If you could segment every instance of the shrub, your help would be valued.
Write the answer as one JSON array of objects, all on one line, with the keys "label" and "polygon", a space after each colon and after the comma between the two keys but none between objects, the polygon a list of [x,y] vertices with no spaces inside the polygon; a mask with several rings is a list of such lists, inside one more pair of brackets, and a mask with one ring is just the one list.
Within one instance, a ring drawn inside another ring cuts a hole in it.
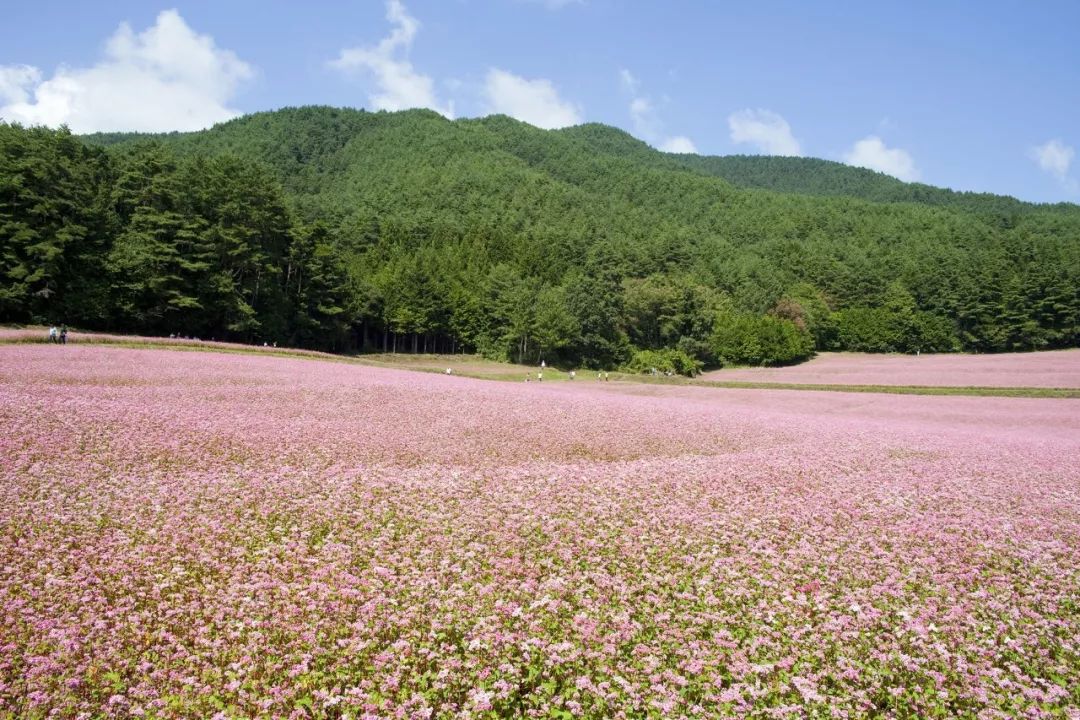
[{"label": "shrub", "polygon": [[636,350],[625,367],[628,372],[641,373],[649,373],[655,369],[662,373],[670,373],[692,377],[698,374],[702,367],[702,363],[685,352],[675,349],[666,348],[657,350]]},{"label": "shrub", "polygon": [[806,359],[814,353],[814,342],[810,333],[790,320],[770,315],[758,316],[747,313],[726,312],[718,315],[712,336],[714,352],[721,364],[780,365],[795,363]]}]

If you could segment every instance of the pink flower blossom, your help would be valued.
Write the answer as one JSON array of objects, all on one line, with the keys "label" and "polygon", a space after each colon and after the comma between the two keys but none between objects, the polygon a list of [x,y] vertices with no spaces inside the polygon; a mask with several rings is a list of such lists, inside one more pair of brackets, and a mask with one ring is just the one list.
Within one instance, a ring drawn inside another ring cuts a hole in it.
[{"label": "pink flower blossom", "polygon": [[113,348],[75,342],[59,354],[46,345],[0,346],[0,717],[210,717],[385,718],[611,716],[877,716],[1070,717],[1080,683],[1080,613],[1080,413],[1075,400],[861,395],[620,384],[498,383],[365,367],[316,359]]}]

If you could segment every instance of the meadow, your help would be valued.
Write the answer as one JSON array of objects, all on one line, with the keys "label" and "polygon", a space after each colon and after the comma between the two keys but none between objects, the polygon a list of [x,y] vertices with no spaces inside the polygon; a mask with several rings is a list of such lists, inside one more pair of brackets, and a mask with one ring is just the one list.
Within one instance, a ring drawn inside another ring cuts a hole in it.
[{"label": "meadow", "polygon": [[916,396],[597,382],[498,382],[303,357],[70,344],[19,343],[0,346],[0,718],[565,718],[860,717],[1079,718],[1080,692],[1080,400],[1055,398]]}]

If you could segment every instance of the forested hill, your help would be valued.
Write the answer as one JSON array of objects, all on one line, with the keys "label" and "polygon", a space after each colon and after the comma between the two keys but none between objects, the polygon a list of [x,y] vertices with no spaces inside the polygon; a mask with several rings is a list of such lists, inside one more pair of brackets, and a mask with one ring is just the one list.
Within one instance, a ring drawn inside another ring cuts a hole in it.
[{"label": "forested hill", "polygon": [[[740,188],[764,189],[782,193],[856,198],[880,203],[913,203],[994,215],[1008,223],[1016,215],[1037,210],[1075,212],[1077,206],[1064,203],[1055,206],[1025,202],[1012,197],[984,193],[960,192],[919,183],[908,183],[876,171],[818,158],[747,155],[717,156],[663,154],[617,128],[594,123],[553,131],[541,131],[501,115],[452,123],[435,114],[424,111],[392,114],[375,114],[325,107],[306,107],[252,115],[220,125],[208,133],[153,135],[123,133],[87,135],[86,141],[107,146],[152,138],[200,152],[230,152],[269,162],[286,178],[298,176],[302,163],[317,162],[342,150],[357,134],[374,131],[382,122],[401,123],[401,115],[414,114],[434,124],[463,125],[476,122],[495,133],[497,146],[532,164],[548,156],[566,165],[566,151],[575,148],[586,155],[622,159],[642,166],[672,170],[680,167],[723,179]],[[253,142],[252,131],[260,136]],[[296,137],[299,127],[304,137]]]},{"label": "forested hill", "polygon": [[[204,132],[149,135],[119,133],[85,136],[85,141],[106,146],[128,145],[148,138],[172,145],[179,153],[232,154],[270,164],[294,195],[334,195],[333,189],[311,184],[316,177],[333,183],[359,168],[370,169],[376,160],[391,165],[410,163],[417,152],[425,152],[429,164],[444,163],[457,153],[469,152],[472,164],[501,165],[494,153],[505,153],[554,178],[579,185],[586,180],[599,180],[602,191],[611,189],[605,171],[688,171],[721,179],[739,188],[772,190],[780,193],[854,198],[879,203],[913,203],[996,216],[1005,225],[1027,212],[1077,212],[1075,204],[1041,205],[994,194],[959,192],[918,183],[906,183],[884,174],[823,159],[795,157],[671,155],[654,149],[619,129],[594,123],[547,132],[503,116],[452,122],[432,112],[375,113],[325,107],[304,107],[246,116]],[[382,157],[376,146],[386,143],[390,158]],[[480,170],[498,173],[507,170],[489,167]]]},{"label": "forested hill", "polygon": [[684,156],[681,164],[723,178],[740,187],[765,189],[788,193],[797,193],[824,196],[843,196],[878,202],[925,204],[997,216],[1007,223],[1016,215],[1036,210],[1074,211],[1075,207],[1068,204],[1049,206],[1023,202],[1012,197],[984,193],[960,192],[919,183],[908,183],[882,173],[837,162],[814,158],[767,156],[693,156]]},{"label": "forested hill", "polygon": [[390,113],[311,107],[254,114],[194,134],[73,136],[0,124],[0,273],[0,320],[66,319],[86,326],[282,342],[341,349],[388,344],[411,349],[469,348],[495,357],[562,360],[568,363],[662,365],[683,369],[725,362],[789,362],[822,348],[881,351],[996,350],[1073,346],[1080,342],[1080,206],[1041,206],[996,196],[954,193],[824,161],[794,158],[711,158],[660,153],[617,129],[593,124],[547,132],[502,116],[451,121],[427,110]]}]

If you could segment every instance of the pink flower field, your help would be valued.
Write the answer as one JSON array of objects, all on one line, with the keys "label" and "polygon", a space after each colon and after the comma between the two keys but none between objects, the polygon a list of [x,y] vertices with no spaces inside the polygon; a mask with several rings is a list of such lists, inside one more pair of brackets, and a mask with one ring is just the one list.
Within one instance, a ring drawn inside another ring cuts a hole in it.
[{"label": "pink flower field", "polygon": [[910,396],[577,383],[498,383],[297,358],[73,345],[0,345],[0,717],[11,718],[825,718],[1078,718],[1080,703],[1080,400]]},{"label": "pink flower field", "polygon": [[956,354],[898,355],[882,355],[855,353],[823,353],[805,363],[781,368],[727,368],[706,373],[703,377],[708,380],[725,381],[771,382],[802,384],[882,385],[1008,387],[1080,388],[1080,349],[1054,351],[976,355]]}]

